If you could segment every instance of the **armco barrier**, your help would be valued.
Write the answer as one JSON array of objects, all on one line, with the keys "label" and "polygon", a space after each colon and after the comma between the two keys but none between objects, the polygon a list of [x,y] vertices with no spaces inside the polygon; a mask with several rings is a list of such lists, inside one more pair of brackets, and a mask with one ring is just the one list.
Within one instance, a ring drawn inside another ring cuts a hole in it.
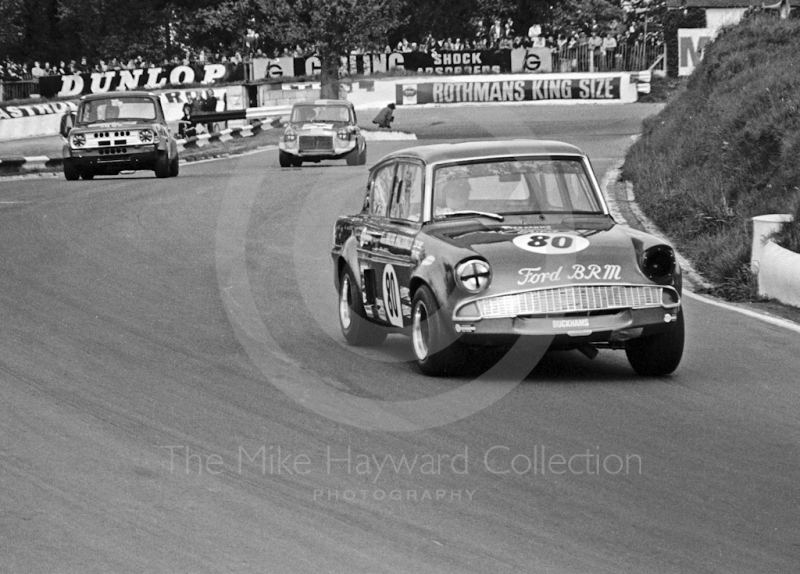
[{"label": "armco barrier", "polygon": [[788,214],[771,214],[753,217],[753,237],[751,257],[751,268],[757,275],[759,295],[777,300],[785,304],[800,307],[800,254],[787,250],[773,242],[770,238],[772,234],[779,230],[782,225],[793,220],[792,216]]}]

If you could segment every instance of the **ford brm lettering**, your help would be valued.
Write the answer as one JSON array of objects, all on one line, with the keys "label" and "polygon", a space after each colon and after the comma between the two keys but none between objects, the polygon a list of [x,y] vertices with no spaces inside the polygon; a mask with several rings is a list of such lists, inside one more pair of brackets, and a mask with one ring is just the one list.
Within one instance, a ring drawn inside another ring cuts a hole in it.
[{"label": "ford brm lettering", "polygon": [[386,156],[370,170],[362,212],[336,219],[332,252],[340,329],[350,345],[378,345],[390,333],[408,334],[418,367],[426,374],[441,375],[459,367],[471,356],[463,351],[482,345],[510,345],[520,337],[535,337],[550,349],[576,349],[593,358],[600,349],[623,349],[633,369],[641,375],[658,376],[672,373],[680,364],[684,343],[681,271],[672,248],[658,238],[616,223],[610,215],[587,156],[574,146],[552,141],[519,140],[430,145],[405,149]]},{"label": "ford brm lettering", "polygon": [[143,92],[116,92],[112,93],[85,96],[80,100],[76,114],[69,114],[63,123],[61,133],[66,140],[63,150],[63,171],[67,180],[91,179],[96,175],[116,175],[125,170],[153,170],[158,178],[177,176],[179,172],[179,159],[177,143],[166,121],[159,97],[153,93]]},{"label": "ford brm lettering", "polygon": [[317,162],[324,160],[346,159],[347,165],[365,165],[367,160],[367,148],[366,141],[357,124],[356,113],[352,103],[344,100],[316,100],[299,102],[293,106],[289,121],[279,144],[279,163],[281,167],[300,167],[304,161]]}]

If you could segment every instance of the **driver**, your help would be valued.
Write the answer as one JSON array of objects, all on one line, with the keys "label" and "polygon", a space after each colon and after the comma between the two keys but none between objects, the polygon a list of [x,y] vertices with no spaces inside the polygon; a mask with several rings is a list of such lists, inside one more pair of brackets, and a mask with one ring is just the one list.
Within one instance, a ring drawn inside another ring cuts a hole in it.
[{"label": "driver", "polygon": [[443,185],[441,189],[436,193],[436,197],[434,209],[434,216],[451,213],[465,209],[469,201],[471,187],[467,179],[458,179],[449,181]]}]

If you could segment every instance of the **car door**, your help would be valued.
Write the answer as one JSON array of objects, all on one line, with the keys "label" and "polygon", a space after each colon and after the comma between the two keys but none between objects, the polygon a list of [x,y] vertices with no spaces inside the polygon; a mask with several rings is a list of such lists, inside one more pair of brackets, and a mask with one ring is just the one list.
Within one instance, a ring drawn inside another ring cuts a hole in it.
[{"label": "car door", "polygon": [[367,315],[374,320],[389,324],[393,323],[387,314],[381,290],[381,276],[389,256],[382,241],[389,221],[388,214],[394,186],[394,177],[397,165],[395,161],[390,161],[373,169],[370,176],[363,213],[354,226],[353,231],[358,243],[358,258],[364,308]]},{"label": "car door", "polygon": [[411,303],[409,293],[409,286],[412,272],[415,264],[415,242],[421,227],[423,180],[423,168],[421,163],[410,161],[399,161],[397,165],[387,219],[380,242],[383,257],[379,289],[387,319],[392,326],[401,327],[410,324],[411,312]]}]

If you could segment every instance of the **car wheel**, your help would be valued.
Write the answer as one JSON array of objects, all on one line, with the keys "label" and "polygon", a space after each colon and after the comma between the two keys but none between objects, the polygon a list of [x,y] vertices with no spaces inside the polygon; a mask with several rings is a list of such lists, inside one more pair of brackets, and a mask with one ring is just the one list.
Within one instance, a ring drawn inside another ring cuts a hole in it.
[{"label": "car wheel", "polygon": [[293,166],[294,162],[293,156],[283,151],[279,151],[279,166],[285,168]]},{"label": "car wheel", "polygon": [[349,268],[345,268],[342,272],[339,283],[339,319],[341,330],[348,344],[355,346],[376,346],[381,344],[386,337],[387,333],[379,327],[368,320],[364,311],[360,293],[352,273]]},{"label": "car wheel", "polygon": [[684,346],[685,330],[683,313],[682,308],[678,313],[677,318],[668,331],[654,335],[631,340],[627,342],[625,350],[629,362],[638,375],[645,376],[660,376],[669,374],[676,370],[681,360]]},{"label": "car wheel", "polygon": [[295,167],[301,167],[303,163],[303,160],[299,157],[295,156],[292,161],[292,165]]},{"label": "car wheel", "polygon": [[80,171],[76,165],[70,160],[64,160],[63,165],[63,172],[66,180],[73,181],[78,180],[80,176]]},{"label": "car wheel", "polygon": [[179,175],[179,157],[176,155],[170,162],[170,168],[169,173],[170,177],[175,177]]},{"label": "car wheel", "polygon": [[87,168],[83,168],[80,173],[80,176],[85,180],[91,180],[94,178],[95,174],[91,169]]},{"label": "car wheel", "polygon": [[157,178],[165,178],[169,177],[170,173],[170,167],[168,155],[166,151],[162,151],[164,152],[159,152],[156,159],[154,171]]},{"label": "car wheel", "polygon": [[362,152],[359,157],[359,165],[366,165],[367,161],[367,149],[366,144]]},{"label": "car wheel", "polygon": [[455,373],[462,369],[465,357],[463,345],[457,340],[455,335],[446,324],[433,294],[427,286],[421,286],[415,294],[412,303],[412,339],[413,349],[417,364],[423,373],[434,376],[438,376],[450,373]]},{"label": "car wheel", "polygon": [[358,147],[355,147],[346,157],[346,162],[348,166],[355,166],[360,164],[360,155]]}]

